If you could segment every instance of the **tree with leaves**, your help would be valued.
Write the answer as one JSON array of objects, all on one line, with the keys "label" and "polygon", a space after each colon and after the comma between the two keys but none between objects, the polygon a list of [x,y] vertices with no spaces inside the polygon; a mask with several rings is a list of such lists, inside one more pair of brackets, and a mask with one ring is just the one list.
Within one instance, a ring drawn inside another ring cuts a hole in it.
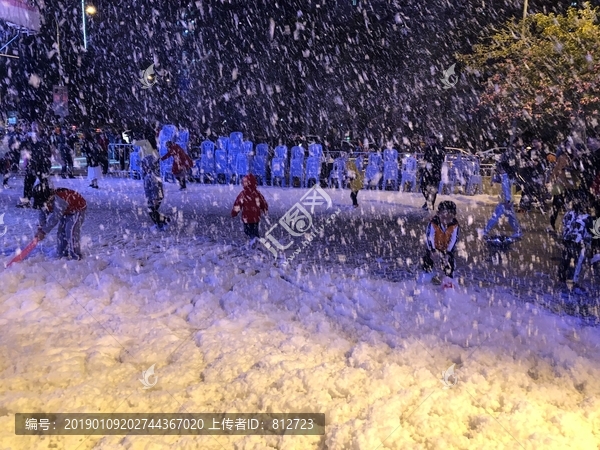
[{"label": "tree with leaves", "polygon": [[600,104],[600,34],[599,9],[586,4],[581,9],[569,8],[565,14],[533,14],[520,21],[512,20],[493,33],[485,43],[475,44],[473,54],[463,54],[457,56],[481,82],[482,88],[479,98],[479,108],[484,109],[506,128],[516,123],[522,128],[531,130],[553,138],[573,132],[584,132],[586,127],[595,127]]}]

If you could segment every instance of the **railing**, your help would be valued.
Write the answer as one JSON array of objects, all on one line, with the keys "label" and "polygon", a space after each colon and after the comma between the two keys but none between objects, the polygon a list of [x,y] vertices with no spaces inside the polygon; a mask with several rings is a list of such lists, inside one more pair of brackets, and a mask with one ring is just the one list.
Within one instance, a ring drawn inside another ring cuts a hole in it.
[{"label": "railing", "polygon": [[112,143],[114,144],[109,144],[108,150],[108,154],[109,160],[115,160],[119,162],[120,170],[127,170],[129,166],[129,159],[130,153],[133,148],[133,144],[116,144]]}]

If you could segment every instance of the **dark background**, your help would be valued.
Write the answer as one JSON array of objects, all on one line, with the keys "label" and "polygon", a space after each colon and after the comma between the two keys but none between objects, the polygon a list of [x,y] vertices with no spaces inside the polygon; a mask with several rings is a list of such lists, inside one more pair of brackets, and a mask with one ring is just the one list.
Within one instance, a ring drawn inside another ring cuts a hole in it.
[{"label": "dark background", "polygon": [[[433,131],[443,134],[445,145],[485,149],[503,141],[507,130],[500,130],[488,119],[486,111],[473,112],[479,87],[474,79],[461,75],[462,68],[457,64],[458,84],[445,90],[441,81],[443,71],[456,62],[455,53],[471,51],[471,45],[505,20],[522,17],[523,0],[515,1],[341,0],[274,1],[270,0],[200,0],[191,2],[175,0],[90,0],[99,12],[87,20],[88,50],[83,50],[80,0],[38,1],[43,23],[39,35],[22,37],[6,51],[18,49],[19,59],[0,58],[0,106],[4,112],[17,109],[21,119],[58,123],[52,111],[52,86],[63,83],[68,87],[70,114],[66,122],[87,126],[112,126],[118,129],[140,128],[157,121],[186,126],[203,135],[212,136],[240,130],[251,139],[285,139],[296,134],[317,135],[336,143],[348,134],[354,139],[368,138],[378,143],[393,137],[419,138]],[[529,12],[564,12],[574,1],[530,0]],[[142,89],[139,73],[155,62],[156,83],[151,89]],[[29,83],[31,73],[42,78],[38,88]],[[59,74],[58,35],[63,74]]]}]

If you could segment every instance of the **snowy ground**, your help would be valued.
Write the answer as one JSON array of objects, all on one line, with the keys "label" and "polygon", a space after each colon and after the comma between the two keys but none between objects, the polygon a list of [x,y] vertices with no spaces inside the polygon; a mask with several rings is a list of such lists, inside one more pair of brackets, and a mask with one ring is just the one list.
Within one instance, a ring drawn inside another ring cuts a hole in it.
[{"label": "snowy ground", "polygon": [[[416,268],[426,217],[419,194],[360,192],[358,210],[348,209],[348,191],[327,191],[333,200],[332,209],[315,214],[317,226],[339,209],[339,215],[285,268],[276,267],[262,251],[239,250],[238,245],[244,241],[240,221],[228,216],[239,187],[191,185],[183,195],[169,183],[164,208],[176,219],[170,231],[154,235],[149,229],[140,181],[103,179],[102,190],[90,192],[84,180],[55,181],[57,185],[77,188],[90,200],[84,231],[85,261],[54,260],[54,233],[24,262],[0,272],[0,449],[64,448],[69,449],[419,449],[597,449],[600,445],[600,330],[580,317],[558,314],[539,304],[551,293],[552,245],[541,245],[550,238],[538,237],[539,219],[523,219],[532,242],[503,255],[487,255],[474,230],[485,222],[496,199],[487,196],[457,197],[463,231],[457,273],[462,282],[453,292],[416,281]],[[325,412],[328,423],[325,436],[261,437],[54,436],[45,438],[14,435],[14,414],[21,412]],[[0,194],[0,208],[8,231],[0,240],[0,250],[6,258],[29,241],[37,224],[35,212],[13,208],[23,184]],[[301,190],[262,189],[270,205],[270,222],[275,223],[305,192]],[[158,383],[146,391],[140,382],[142,371],[154,364]],[[456,384],[446,390],[441,374],[455,363]],[[598,283],[589,272],[585,281],[593,288]]]}]

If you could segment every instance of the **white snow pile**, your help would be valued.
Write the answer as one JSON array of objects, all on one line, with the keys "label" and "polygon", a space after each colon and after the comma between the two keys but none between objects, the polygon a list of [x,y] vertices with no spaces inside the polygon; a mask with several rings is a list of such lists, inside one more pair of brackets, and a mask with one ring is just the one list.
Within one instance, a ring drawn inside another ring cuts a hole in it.
[{"label": "white snow pile", "polygon": [[[598,398],[599,340],[596,328],[582,328],[574,318],[562,318],[483,292],[459,288],[453,293],[409,282],[400,285],[357,277],[284,273],[261,262],[237,267],[216,247],[197,260],[181,251],[179,257],[151,256],[141,267],[131,262],[117,266],[107,259],[64,263],[33,260],[1,274],[0,323],[2,330],[0,425],[4,448],[47,448],[44,439],[14,435],[14,412],[324,412],[328,420],[325,437],[118,437],[88,437],[80,448],[151,448],[175,448],[191,448],[200,441],[202,448],[378,448],[478,448],[593,448],[599,444],[600,404]],[[146,392],[137,380],[143,370],[155,363],[158,385]],[[445,390],[441,373],[454,364],[457,384]],[[57,436],[50,439],[63,448],[74,448],[82,438]]]},{"label": "white snow pile", "polygon": [[[339,272],[322,273],[293,266],[283,271],[260,253],[241,253],[231,246],[181,239],[168,234],[128,243],[127,253],[118,245],[99,247],[102,240],[112,239],[107,225],[98,237],[89,235],[83,262],[56,260],[49,255],[51,240],[24,262],[0,271],[0,449],[261,449],[270,448],[293,449],[594,449],[600,447],[600,342],[598,328],[585,326],[574,317],[561,317],[491,290],[462,286],[444,292],[437,286],[409,281],[398,283],[372,279],[358,270],[353,276]],[[227,412],[317,412],[326,414],[326,433],[322,436],[52,436],[47,438],[14,435],[16,412],[196,413]],[[154,364],[158,382],[150,389],[143,389],[140,374]]]}]

